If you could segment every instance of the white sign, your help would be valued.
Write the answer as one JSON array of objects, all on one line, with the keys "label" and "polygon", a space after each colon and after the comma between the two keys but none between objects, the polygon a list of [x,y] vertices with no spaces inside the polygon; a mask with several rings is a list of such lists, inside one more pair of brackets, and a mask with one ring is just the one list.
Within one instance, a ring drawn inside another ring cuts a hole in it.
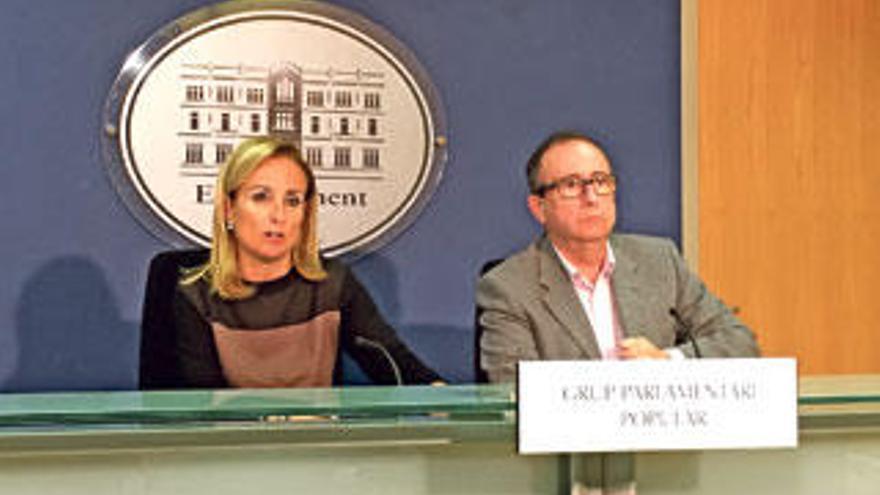
[{"label": "white sign", "polygon": [[111,171],[122,196],[145,225],[162,227],[156,232],[176,244],[175,239],[209,246],[216,174],[237,144],[250,137],[271,135],[294,143],[315,172],[318,185],[320,245],[327,256],[376,248],[408,225],[430,196],[439,178],[446,149],[436,92],[415,57],[386,31],[352,12],[323,3],[299,2],[264,4],[231,2],[197,11],[175,22],[179,29],[160,31],[129,58],[111,94],[106,125]]},{"label": "white sign", "polygon": [[700,449],[792,448],[797,446],[797,372],[795,360],[786,358],[762,359],[698,359],[675,361],[651,360],[627,361],[528,361],[519,363],[519,448],[521,453],[640,451]]}]

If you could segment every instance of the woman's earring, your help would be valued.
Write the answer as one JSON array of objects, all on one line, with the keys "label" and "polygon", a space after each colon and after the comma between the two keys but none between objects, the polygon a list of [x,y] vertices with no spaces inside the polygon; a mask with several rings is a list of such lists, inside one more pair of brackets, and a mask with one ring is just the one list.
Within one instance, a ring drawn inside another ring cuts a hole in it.
[{"label": "woman's earring", "polygon": [[235,226],[234,221],[231,219],[227,219],[225,223],[225,227],[227,231],[233,231]]}]

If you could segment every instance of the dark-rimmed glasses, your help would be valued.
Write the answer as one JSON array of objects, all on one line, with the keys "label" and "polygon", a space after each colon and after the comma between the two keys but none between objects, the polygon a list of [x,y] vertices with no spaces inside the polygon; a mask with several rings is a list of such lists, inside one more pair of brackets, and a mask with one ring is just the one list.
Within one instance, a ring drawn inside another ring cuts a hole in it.
[{"label": "dark-rimmed glasses", "polygon": [[595,194],[603,196],[613,194],[616,189],[616,176],[603,172],[596,172],[586,178],[584,178],[574,175],[564,177],[555,181],[540,185],[536,190],[536,194],[541,197],[545,196],[548,191],[556,190],[561,198],[574,198],[586,193],[586,188],[592,186]]}]

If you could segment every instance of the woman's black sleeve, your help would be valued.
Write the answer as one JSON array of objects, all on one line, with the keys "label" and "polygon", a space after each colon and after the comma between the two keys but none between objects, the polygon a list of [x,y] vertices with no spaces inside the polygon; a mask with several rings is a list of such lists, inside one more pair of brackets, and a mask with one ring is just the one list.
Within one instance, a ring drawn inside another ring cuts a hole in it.
[{"label": "woman's black sleeve", "polygon": [[213,332],[210,325],[184,295],[178,291],[174,297],[173,308],[177,338],[174,347],[176,358],[176,363],[180,376],[179,388],[227,388],[228,384],[223,374],[213,337]]},{"label": "woman's black sleeve", "polygon": [[383,384],[427,384],[442,380],[440,376],[421,361],[399,338],[395,330],[385,322],[367,291],[350,270],[346,268],[341,293],[341,321],[340,336],[343,346],[373,381]]}]

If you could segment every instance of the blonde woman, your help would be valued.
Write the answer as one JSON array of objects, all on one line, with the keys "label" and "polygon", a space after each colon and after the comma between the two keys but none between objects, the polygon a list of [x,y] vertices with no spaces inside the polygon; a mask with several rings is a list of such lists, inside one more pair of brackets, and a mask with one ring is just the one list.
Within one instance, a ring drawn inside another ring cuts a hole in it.
[{"label": "blonde woman", "polygon": [[317,196],[314,175],[293,145],[271,138],[256,138],[244,142],[236,148],[219,174],[215,191],[212,245],[209,262],[182,275],[173,302],[176,340],[176,358],[183,386],[205,388],[238,387],[328,387],[340,379],[340,350],[346,350],[373,380],[382,383],[432,383],[441,379],[408,350],[382,318],[367,292],[347,267],[336,260],[322,260],[317,249]]}]

